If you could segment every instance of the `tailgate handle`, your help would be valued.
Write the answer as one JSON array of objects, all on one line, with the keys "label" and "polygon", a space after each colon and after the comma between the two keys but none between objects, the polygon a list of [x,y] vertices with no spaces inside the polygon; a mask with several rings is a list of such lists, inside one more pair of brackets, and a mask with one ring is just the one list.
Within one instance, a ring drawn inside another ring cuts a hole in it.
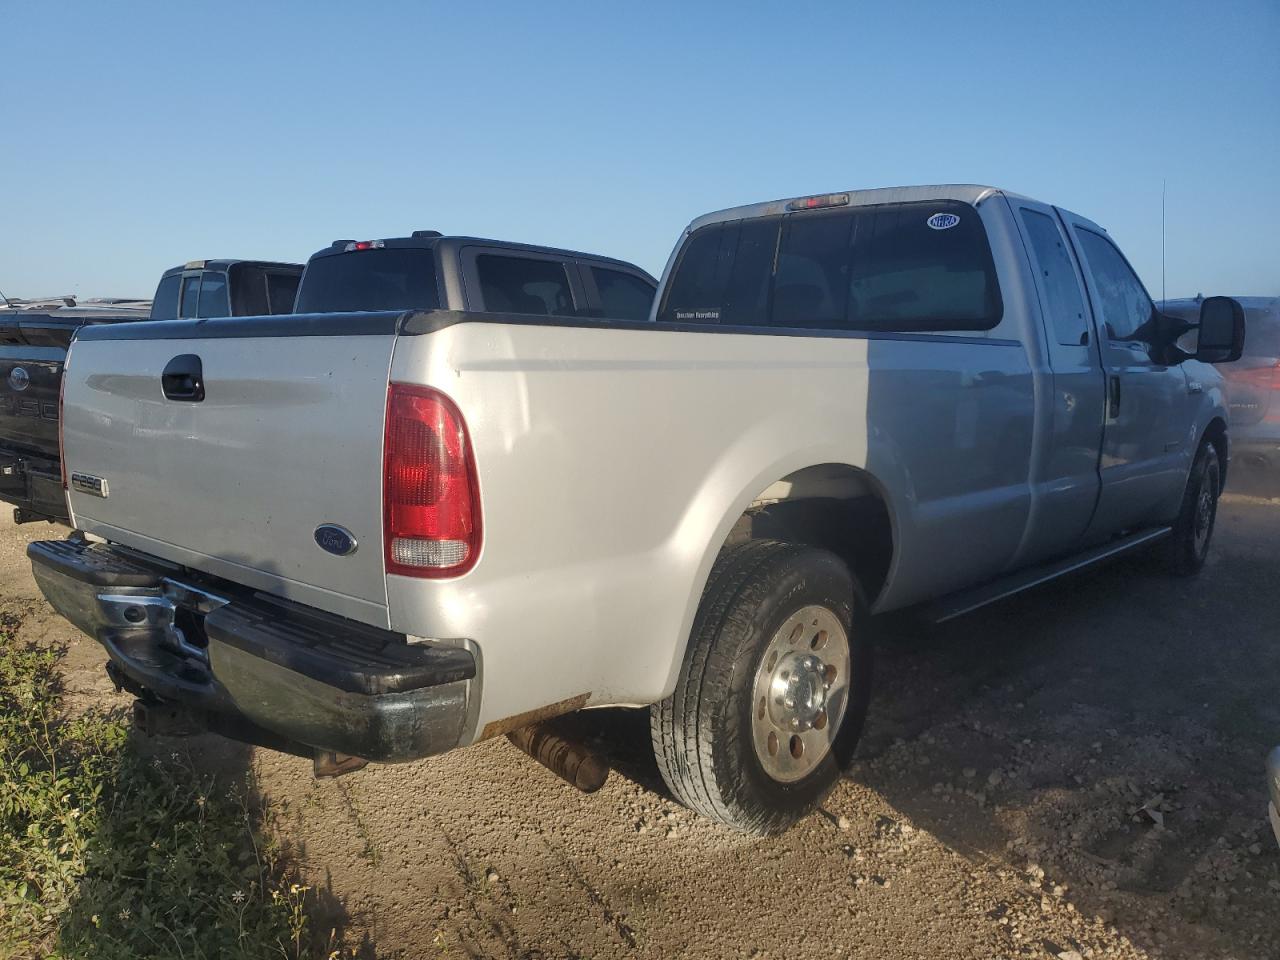
[{"label": "tailgate handle", "polygon": [[165,398],[177,401],[200,402],[205,396],[201,357],[194,354],[185,354],[174,357],[165,367],[162,373],[162,387]]}]

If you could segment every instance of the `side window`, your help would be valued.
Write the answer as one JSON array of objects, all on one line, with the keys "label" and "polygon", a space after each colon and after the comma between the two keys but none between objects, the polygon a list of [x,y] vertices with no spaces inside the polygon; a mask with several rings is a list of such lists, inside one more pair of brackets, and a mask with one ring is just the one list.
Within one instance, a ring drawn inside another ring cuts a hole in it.
[{"label": "side window", "polygon": [[196,316],[197,305],[199,293],[200,278],[199,274],[182,277],[181,302],[178,316],[187,318]]},{"label": "side window", "polygon": [[268,272],[266,276],[266,283],[268,302],[268,310],[270,314],[289,314],[294,312],[294,306],[300,279],[299,275],[289,274],[283,274]]},{"label": "side window", "polygon": [[658,319],[669,322],[707,322],[731,325],[752,325],[768,323],[768,299],[781,218],[763,218],[749,221],[734,221],[702,228],[690,236],[671,278]]},{"label": "side window", "polygon": [[567,274],[563,263],[549,260],[483,254],[476,258],[484,310],[542,315],[575,315],[575,309]]},{"label": "side window", "polygon": [[1058,343],[1066,345],[1085,345],[1089,343],[1088,322],[1071,255],[1066,246],[1066,239],[1051,216],[1023,207],[1020,213],[1031,242],[1048,302],[1049,314]]},{"label": "side window", "polygon": [[228,293],[226,275],[220,272],[212,271],[205,271],[202,276],[200,295],[196,316],[202,318],[225,317],[231,314]]},{"label": "side window", "polygon": [[179,296],[181,283],[181,275],[176,274],[162,278],[154,295],[150,315],[152,319],[170,319],[178,317]]},{"label": "side window", "polygon": [[1154,306],[1141,283],[1113,243],[1106,238],[1089,230],[1077,228],[1093,282],[1101,301],[1099,306],[1109,338],[1116,341],[1142,340],[1150,342],[1154,311]]},{"label": "side window", "polygon": [[640,321],[647,321],[655,292],[654,287],[637,276],[601,267],[592,267],[591,271],[601,300],[604,317]]}]

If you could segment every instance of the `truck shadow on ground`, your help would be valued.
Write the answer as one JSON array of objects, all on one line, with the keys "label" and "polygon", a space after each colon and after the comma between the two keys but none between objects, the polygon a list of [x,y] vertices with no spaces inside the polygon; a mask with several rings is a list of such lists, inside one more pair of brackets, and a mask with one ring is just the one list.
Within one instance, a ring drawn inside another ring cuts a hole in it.
[{"label": "truck shadow on ground", "polygon": [[[877,791],[915,827],[925,829],[973,862],[1024,872],[1033,888],[1065,887],[1077,909],[1112,921],[1136,942],[1158,950],[1184,934],[1189,956],[1202,947],[1258,956],[1258,937],[1280,887],[1280,859],[1266,823],[1261,767],[1264,754],[1280,735],[1280,702],[1274,686],[1280,663],[1274,624],[1280,620],[1280,558],[1269,545],[1280,528],[1280,504],[1223,504],[1216,553],[1198,579],[1171,578],[1153,554],[1138,554],[1006,601],[939,627],[921,627],[908,617],[882,618],[874,702],[851,778]],[[1153,918],[1157,912],[1176,917],[1185,929],[1178,935]]]},{"label": "truck shadow on ground", "polygon": [[[1280,662],[1274,624],[1280,621],[1280,559],[1272,545],[1280,535],[1280,504],[1224,502],[1214,556],[1197,579],[1172,578],[1154,554],[1134,554],[933,628],[904,615],[878,618],[875,694],[850,780],[877,793],[894,813],[888,819],[925,831],[967,859],[976,871],[1006,871],[1025,878],[1026,909],[1039,912],[1041,895],[1065,898],[1083,915],[1103,918],[1146,949],[1178,955],[1258,955],[1280,883],[1280,860],[1266,823],[1261,760],[1280,737],[1280,700],[1274,693]],[[646,710],[606,710],[564,719],[565,730],[604,752],[616,771],[666,798],[670,796],[653,762]]]}]

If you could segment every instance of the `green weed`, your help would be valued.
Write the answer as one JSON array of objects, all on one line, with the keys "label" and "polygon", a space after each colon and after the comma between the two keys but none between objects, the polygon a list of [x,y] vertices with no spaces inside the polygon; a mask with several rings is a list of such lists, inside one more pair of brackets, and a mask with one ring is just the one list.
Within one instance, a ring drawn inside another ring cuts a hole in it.
[{"label": "green weed", "polygon": [[206,958],[290,958],[316,955],[308,934],[308,887],[290,880],[269,833],[261,828],[247,787],[236,787],[198,769],[185,752],[148,758],[136,751],[122,710],[93,710],[75,717],[64,716],[57,652],[14,643],[11,628],[0,635],[0,958],[43,957],[106,960],[143,957]]}]

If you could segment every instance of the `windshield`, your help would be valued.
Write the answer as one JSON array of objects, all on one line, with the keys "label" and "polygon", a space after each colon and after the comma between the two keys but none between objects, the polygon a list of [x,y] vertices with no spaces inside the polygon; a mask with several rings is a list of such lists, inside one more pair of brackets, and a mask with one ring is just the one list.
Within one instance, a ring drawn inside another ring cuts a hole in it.
[{"label": "windshield", "polygon": [[295,308],[297,313],[317,313],[417,309],[434,309],[438,304],[434,251],[428,248],[394,248],[360,251],[315,257],[307,264]]}]

